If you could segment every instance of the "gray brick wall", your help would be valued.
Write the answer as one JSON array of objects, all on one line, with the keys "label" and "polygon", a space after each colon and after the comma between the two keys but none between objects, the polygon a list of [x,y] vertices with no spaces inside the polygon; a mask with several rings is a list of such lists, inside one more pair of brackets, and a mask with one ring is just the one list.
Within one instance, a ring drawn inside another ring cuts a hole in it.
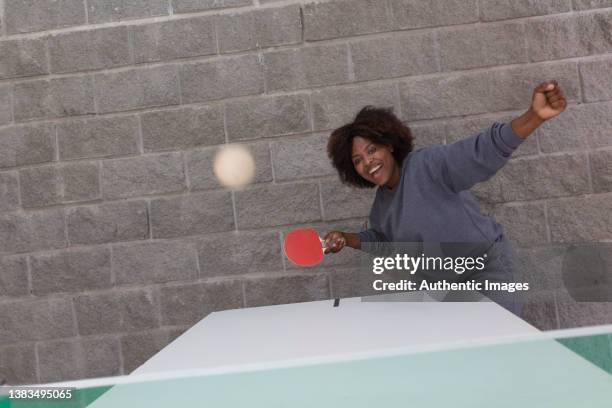
[{"label": "gray brick wall", "polygon": [[[608,0],[524,0],[508,2],[493,0],[336,0],[319,2],[288,0],[57,0],[0,0],[0,376],[15,384],[127,374],[204,315],[216,310],[367,294],[369,280],[355,274],[356,254],[350,250],[327,258],[321,268],[295,269],[281,257],[281,238],[292,226],[309,224],[323,233],[332,228],[359,230],[368,213],[373,191],[355,191],[340,184],[324,153],[328,131],[348,120],[365,104],[389,106],[413,129],[419,146],[450,143],[499,120],[509,120],[528,107],[533,87],[543,79],[558,78],[571,102],[565,114],[540,128],[496,177],[473,190],[485,209],[505,225],[509,236],[520,245],[521,258],[531,262],[528,279],[550,290],[529,300],[525,316],[540,328],[555,328],[611,322],[611,304],[574,302],[558,284],[559,257],[539,244],[612,240],[612,3]],[[257,166],[255,182],[243,191],[223,190],[212,174],[211,161],[220,144],[242,142],[253,152]]]}]

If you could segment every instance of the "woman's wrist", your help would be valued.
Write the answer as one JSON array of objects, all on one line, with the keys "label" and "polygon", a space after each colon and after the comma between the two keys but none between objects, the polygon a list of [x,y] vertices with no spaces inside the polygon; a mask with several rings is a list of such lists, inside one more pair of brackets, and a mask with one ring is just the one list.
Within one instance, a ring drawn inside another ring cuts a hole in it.
[{"label": "woman's wrist", "polygon": [[354,249],[360,249],[361,247],[361,243],[360,239],[359,234],[355,233],[350,233],[344,232],[342,233],[346,241],[346,246],[348,246]]},{"label": "woman's wrist", "polygon": [[540,117],[530,108],[530,109],[520,116],[514,119],[511,123],[512,128],[516,135],[522,139],[526,139],[535,130],[544,123],[545,120]]}]

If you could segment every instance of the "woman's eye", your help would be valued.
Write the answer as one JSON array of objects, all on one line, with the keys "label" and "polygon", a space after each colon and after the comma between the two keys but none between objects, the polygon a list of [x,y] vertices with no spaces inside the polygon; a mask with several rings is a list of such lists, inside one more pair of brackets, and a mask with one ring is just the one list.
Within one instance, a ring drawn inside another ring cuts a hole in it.
[{"label": "woman's eye", "polygon": [[368,151],[368,154],[374,154],[376,152],[376,148],[375,147],[371,147]]}]

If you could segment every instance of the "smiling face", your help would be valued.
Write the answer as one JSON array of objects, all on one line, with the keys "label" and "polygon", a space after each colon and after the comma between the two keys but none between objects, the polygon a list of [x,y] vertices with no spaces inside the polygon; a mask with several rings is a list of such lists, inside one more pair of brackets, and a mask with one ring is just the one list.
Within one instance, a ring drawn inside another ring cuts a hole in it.
[{"label": "smiling face", "polygon": [[381,186],[385,185],[392,190],[400,180],[400,169],[392,154],[393,149],[387,146],[374,143],[368,139],[358,136],[353,139],[352,146],[352,159],[353,165],[358,174],[366,180],[376,185]]}]

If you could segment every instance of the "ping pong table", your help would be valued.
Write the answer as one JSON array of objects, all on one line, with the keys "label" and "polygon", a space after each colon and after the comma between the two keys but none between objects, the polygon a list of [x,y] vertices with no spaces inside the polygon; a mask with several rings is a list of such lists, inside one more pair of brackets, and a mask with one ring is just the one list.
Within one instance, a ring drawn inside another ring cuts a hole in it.
[{"label": "ping pong table", "polygon": [[56,385],[76,387],[81,399],[68,406],[97,408],[116,407],[311,407],[315,406],[352,407],[390,406],[445,407],[519,407],[612,407],[612,376],[557,341],[556,334],[543,333],[496,304],[488,301],[451,303],[414,300],[431,300],[426,292],[407,294],[344,299],[338,303],[330,300],[220,311],[209,315],[168,345],[128,376],[116,378],[84,380]]}]

